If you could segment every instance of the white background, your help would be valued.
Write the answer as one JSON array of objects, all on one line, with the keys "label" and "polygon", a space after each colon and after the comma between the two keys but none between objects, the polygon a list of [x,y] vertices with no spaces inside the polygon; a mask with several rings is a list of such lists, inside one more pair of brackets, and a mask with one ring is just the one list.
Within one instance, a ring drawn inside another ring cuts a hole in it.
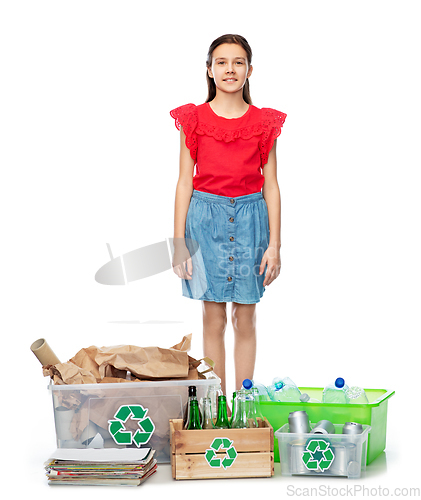
[{"label": "white background", "polygon": [[[55,446],[52,405],[40,365],[28,347],[38,338],[45,337],[63,362],[84,346],[123,344],[172,346],[188,333],[193,333],[192,357],[202,357],[201,303],[182,297],[180,280],[171,271],[121,287],[98,285],[93,275],[109,258],[106,243],[110,243],[114,256],[172,237],[174,197],[178,173],[179,134],[168,111],[182,104],[206,101],[205,59],[210,42],[224,33],[241,33],[252,46],[254,72],[250,80],[253,105],[278,109],[288,114],[278,145],[278,175],[282,199],[282,271],[258,305],[258,353],[255,378],[266,384],[275,376],[290,376],[298,385],[322,387],[340,375],[350,384],[397,391],[389,401],[387,451],[368,468],[366,479],[352,483],[345,479],[282,478],[278,467],[272,480],[172,481],[168,466],[160,466],[156,475],[139,489],[125,489],[123,494],[226,495],[247,491],[285,497],[291,487],[363,485],[368,488],[419,487],[420,384],[419,380],[420,288],[420,205],[418,172],[420,167],[420,99],[418,2],[341,1],[143,2],[142,1],[5,1],[0,9],[1,83],[1,212],[2,230],[1,259],[3,356],[2,481],[19,492],[47,497],[101,494],[105,498],[116,498],[123,491],[48,487],[42,466]],[[232,327],[227,328],[228,393],[233,389]]]}]

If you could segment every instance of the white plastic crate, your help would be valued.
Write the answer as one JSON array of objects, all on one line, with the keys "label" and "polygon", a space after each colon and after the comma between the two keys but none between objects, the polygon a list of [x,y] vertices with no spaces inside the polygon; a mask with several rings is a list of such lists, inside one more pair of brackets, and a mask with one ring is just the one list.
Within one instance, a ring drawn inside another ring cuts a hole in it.
[{"label": "white plastic crate", "polygon": [[49,384],[49,389],[52,394],[57,442],[57,448],[116,447],[150,447],[156,450],[155,457],[159,463],[170,463],[170,438],[169,419],[183,418],[183,412],[188,399],[188,386],[192,385],[196,386],[198,399],[206,396],[209,386],[220,382],[218,378],[204,380],[178,380],[98,384],[62,385]]},{"label": "white plastic crate", "polygon": [[[334,424],[336,434],[289,433],[289,425],[285,424],[275,432],[278,443],[282,475],[289,476],[293,475],[332,476],[345,476],[351,479],[359,478],[366,467],[367,442],[370,426],[363,424],[363,432],[359,434],[342,434],[343,424]],[[315,426],[310,424],[311,429]]]}]

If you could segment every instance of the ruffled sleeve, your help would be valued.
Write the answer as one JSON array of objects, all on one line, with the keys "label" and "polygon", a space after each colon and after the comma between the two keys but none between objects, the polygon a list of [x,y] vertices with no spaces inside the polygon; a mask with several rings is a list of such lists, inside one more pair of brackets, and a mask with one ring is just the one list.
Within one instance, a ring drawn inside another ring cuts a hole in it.
[{"label": "ruffled sleeve", "polygon": [[170,115],[175,119],[175,126],[179,131],[181,125],[186,136],[186,145],[190,151],[190,154],[195,162],[197,158],[197,142],[196,129],[198,122],[198,118],[197,109],[195,104],[189,103],[176,108],[170,111]]},{"label": "ruffled sleeve", "polygon": [[281,133],[281,129],[287,116],[285,113],[271,108],[262,108],[262,128],[263,130],[261,140],[259,145],[262,163],[262,168],[267,163],[269,154],[273,146],[275,140]]}]

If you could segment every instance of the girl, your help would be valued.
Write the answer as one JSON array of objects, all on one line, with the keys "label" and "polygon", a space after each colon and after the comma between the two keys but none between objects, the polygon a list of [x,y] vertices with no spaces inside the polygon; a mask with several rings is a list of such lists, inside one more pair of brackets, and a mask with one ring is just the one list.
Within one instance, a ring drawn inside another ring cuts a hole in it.
[{"label": "girl", "polygon": [[247,40],[239,35],[227,34],[216,39],[210,46],[206,63],[207,70],[208,96],[205,103],[200,105],[186,104],[170,111],[180,135],[180,170],[175,200],[173,271],[182,279],[183,296],[203,300],[203,354],[215,361],[215,373],[220,377],[222,390],[226,395],[224,335],[227,323],[226,302],[232,302],[231,317],[234,333],[235,389],[240,389],[244,378],[253,379],[256,353],[256,306],[268,285],[279,276],[280,268],[280,194],[277,180],[276,140],[287,115],[272,108],[259,108],[252,105],[249,88],[249,81],[253,68],[251,64],[252,52]]}]

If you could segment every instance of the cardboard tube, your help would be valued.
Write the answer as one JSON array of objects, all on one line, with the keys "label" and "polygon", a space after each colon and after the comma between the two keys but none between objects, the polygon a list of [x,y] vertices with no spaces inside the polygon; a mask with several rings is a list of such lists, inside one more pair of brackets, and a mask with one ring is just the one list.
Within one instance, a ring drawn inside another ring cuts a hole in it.
[{"label": "cardboard tube", "polygon": [[48,344],[45,339],[42,338],[35,341],[30,347],[32,351],[38,359],[43,366],[50,365],[55,365],[60,363],[60,361],[52,350]]},{"label": "cardboard tube", "polygon": [[70,429],[70,425],[74,415],[74,410],[70,410],[62,406],[59,406],[54,409],[55,413],[55,420],[57,439],[65,441],[73,439]]}]

